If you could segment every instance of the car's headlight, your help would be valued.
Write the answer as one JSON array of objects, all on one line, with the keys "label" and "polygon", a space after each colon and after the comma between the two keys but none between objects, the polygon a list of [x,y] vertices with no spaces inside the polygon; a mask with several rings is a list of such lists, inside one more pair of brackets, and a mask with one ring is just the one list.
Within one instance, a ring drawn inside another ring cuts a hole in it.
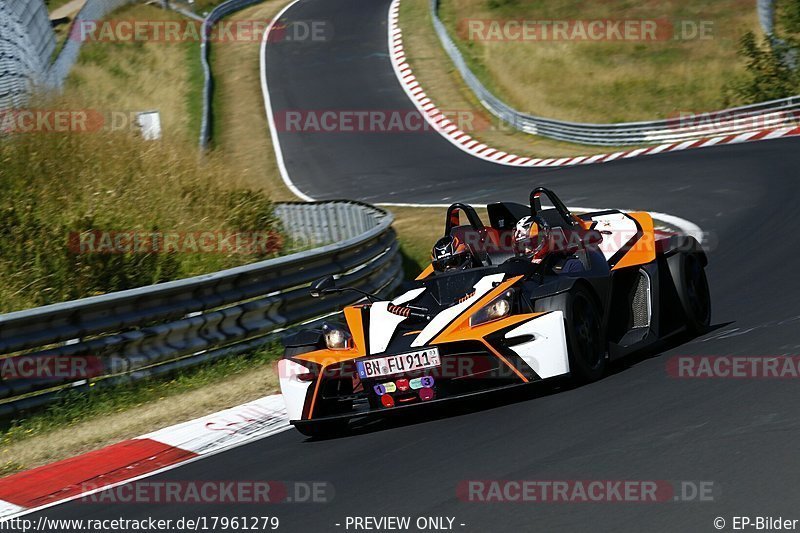
[{"label": "car's headlight", "polygon": [[337,326],[326,325],[323,328],[323,333],[327,348],[333,350],[348,350],[352,345],[352,338],[349,332],[342,328]]},{"label": "car's headlight", "polygon": [[513,291],[509,290],[496,298],[473,314],[470,318],[470,326],[473,327],[499,319],[503,318],[511,314],[513,298]]}]

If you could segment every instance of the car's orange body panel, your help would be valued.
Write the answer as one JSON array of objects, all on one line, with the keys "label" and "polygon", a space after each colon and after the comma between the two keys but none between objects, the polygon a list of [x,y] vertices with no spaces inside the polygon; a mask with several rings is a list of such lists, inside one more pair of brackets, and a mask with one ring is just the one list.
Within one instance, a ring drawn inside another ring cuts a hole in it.
[{"label": "car's orange body panel", "polygon": [[645,212],[635,212],[627,214],[635,220],[641,228],[642,234],[640,237],[611,270],[617,270],[625,268],[649,263],[656,259],[655,238],[654,223],[650,214]]}]

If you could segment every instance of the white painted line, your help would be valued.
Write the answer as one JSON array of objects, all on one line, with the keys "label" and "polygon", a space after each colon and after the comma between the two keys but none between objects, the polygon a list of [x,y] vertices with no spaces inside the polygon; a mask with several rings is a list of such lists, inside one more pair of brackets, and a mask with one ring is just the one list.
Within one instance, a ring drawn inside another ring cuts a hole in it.
[{"label": "white painted line", "polygon": [[296,4],[300,0],[294,0],[283,8],[271,21],[267,29],[264,33],[261,44],[260,55],[261,84],[265,108],[273,145],[276,156],[276,161],[284,184],[297,196],[305,201],[314,201],[314,199],[300,190],[292,181],[286,167],[274,118],[268,86],[266,70],[266,49],[270,33],[276,23],[286,11]]},{"label": "white painted line", "polygon": [[0,523],[4,522],[4,521],[20,514],[25,511],[25,509],[16,505],[0,500]]},{"label": "white painted line", "polygon": [[154,440],[170,446],[202,455],[256,438],[269,436],[285,430],[289,427],[285,404],[281,395],[272,395],[216,413],[157,431],[136,438]]}]

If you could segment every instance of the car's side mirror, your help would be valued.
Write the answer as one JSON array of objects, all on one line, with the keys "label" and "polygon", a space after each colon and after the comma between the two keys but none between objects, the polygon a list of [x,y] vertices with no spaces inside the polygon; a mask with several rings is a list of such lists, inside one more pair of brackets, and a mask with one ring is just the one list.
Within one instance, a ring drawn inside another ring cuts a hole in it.
[{"label": "car's side mirror", "polygon": [[333,276],[326,276],[315,281],[310,284],[309,290],[311,297],[317,298],[330,291],[336,287],[336,283]]}]

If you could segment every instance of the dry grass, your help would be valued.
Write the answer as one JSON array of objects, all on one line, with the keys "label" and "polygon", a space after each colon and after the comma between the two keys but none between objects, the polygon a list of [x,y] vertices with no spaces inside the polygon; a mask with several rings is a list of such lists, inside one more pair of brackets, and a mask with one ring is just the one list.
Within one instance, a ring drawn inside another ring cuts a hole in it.
[{"label": "dry grass", "polygon": [[[200,76],[199,43],[193,41],[179,42],[146,42],[141,40],[129,42],[84,42],[80,55],[67,80],[65,94],[68,99],[80,100],[88,107],[96,109],[127,112],[132,111],[159,110],[165,139],[195,143],[199,134]],[[182,15],[153,6],[133,5],[116,11],[107,18],[115,20],[186,20]]]},{"label": "dry grass", "polygon": [[[559,119],[602,123],[671,117],[681,111],[696,111],[720,109],[725,106],[723,85],[742,71],[742,62],[737,59],[738,40],[748,30],[759,32],[755,4],[752,0],[677,0],[666,2],[660,0],[587,2],[580,0],[533,0],[524,2],[517,0],[444,0],[441,16],[481,80],[505,101],[522,111]],[[710,39],[669,39],[653,41],[601,42],[573,41],[492,41],[470,39],[466,31],[457,32],[456,28],[466,19],[513,19],[531,20],[662,19],[666,21],[711,21],[713,31]]]},{"label": "dry grass", "polygon": [[111,232],[215,232],[270,231],[278,228],[269,198],[263,193],[242,188],[238,174],[217,159],[199,160],[195,149],[178,142],[148,142],[123,133],[98,133],[64,134],[24,134],[0,145],[0,265],[4,282],[0,287],[0,312],[42,305],[211,272],[261,259],[264,254],[216,253],[96,253],[77,253],[70,246],[69,235],[92,231]]},{"label": "dry grass", "polygon": [[[14,235],[25,233],[22,241],[5,238],[0,263],[6,282],[0,289],[0,312],[63,300],[222,269],[254,260],[259,257],[183,254],[179,271],[168,257],[166,265],[152,265],[148,275],[132,272],[108,285],[80,283],[77,274],[116,267],[99,261],[46,261],[58,249],[64,253],[67,232],[87,229],[147,231],[156,228],[168,231],[267,230],[270,223],[256,213],[265,214],[266,198],[293,199],[279,179],[265,121],[259,79],[259,44],[219,44],[214,48],[218,73],[217,98],[221,149],[202,160],[197,155],[202,78],[198,42],[86,42],[60,98],[37,104],[36,108],[81,110],[106,119],[105,128],[94,133],[25,135],[17,142],[0,145],[0,186],[4,193],[0,207],[18,206],[16,212],[0,211],[0,233],[8,222]],[[163,140],[155,144],[131,137],[134,112],[155,109],[161,113]],[[133,5],[112,13],[110,20],[149,20],[180,19],[180,15],[153,6]],[[237,16],[245,18],[271,15],[280,4],[275,0]],[[240,206],[253,206],[248,216],[253,227],[233,227],[242,222]],[[10,247],[24,259],[10,265]],[[24,232],[18,222],[21,216],[32,222]],[[62,278],[75,271],[77,281],[72,283]],[[147,270],[133,262],[127,271]],[[248,195],[235,192],[247,189],[258,191]],[[126,259],[120,256],[107,259],[109,263]],[[44,239],[39,229],[54,238]]]},{"label": "dry grass", "polygon": [[441,110],[465,111],[475,118],[472,123],[483,126],[467,133],[489,146],[522,156],[559,157],[586,155],[616,151],[616,147],[590,147],[561,142],[519,132],[501,123],[484,108],[464,82],[443,49],[433,30],[429,14],[428,0],[402,0],[400,12],[400,24],[403,30],[405,52],[415,75],[428,96]]},{"label": "dry grass", "polygon": [[[225,161],[236,168],[240,178],[250,185],[266,189],[275,201],[297,199],[284,185],[279,175],[265,112],[261,86],[260,63],[260,41],[215,44],[212,48],[212,69],[215,79],[214,112],[214,145]],[[270,20],[285,4],[285,0],[271,0],[234,14],[226,20]]]},{"label": "dry grass", "polygon": [[[198,166],[195,143],[198,131],[191,118],[193,101],[198,99],[196,74],[197,50],[193,45],[138,44],[87,45],[71,76],[63,100],[47,105],[61,109],[135,110],[160,109],[165,138],[162,143],[145,143],[123,135],[47,136],[41,141],[61,146],[61,157],[42,158],[29,151],[30,162],[15,158],[14,164],[34,176],[30,186],[37,190],[36,197],[55,197],[65,214],[79,209],[128,228],[145,227],[157,219],[162,227],[190,229],[212,224],[230,208],[214,191],[245,187],[263,189],[274,199],[295,199],[280,181],[264,113],[259,70],[259,43],[221,44],[212,49],[216,82],[216,150]],[[278,389],[271,362],[224,362],[196,375],[179,378],[179,382],[156,382],[143,392],[115,394],[98,403],[76,406],[74,416],[63,413],[33,417],[2,436],[1,474],[7,474],[84,453],[129,438],[274,393]],[[149,6],[135,6],[112,14],[113,18],[166,18],[174,15]],[[283,0],[273,0],[236,14],[234,18],[249,19],[272,16],[283,4]],[[172,201],[181,189],[205,190],[206,194],[192,204]],[[68,173],[69,179],[51,179]],[[39,152],[53,148],[41,146]]]}]

